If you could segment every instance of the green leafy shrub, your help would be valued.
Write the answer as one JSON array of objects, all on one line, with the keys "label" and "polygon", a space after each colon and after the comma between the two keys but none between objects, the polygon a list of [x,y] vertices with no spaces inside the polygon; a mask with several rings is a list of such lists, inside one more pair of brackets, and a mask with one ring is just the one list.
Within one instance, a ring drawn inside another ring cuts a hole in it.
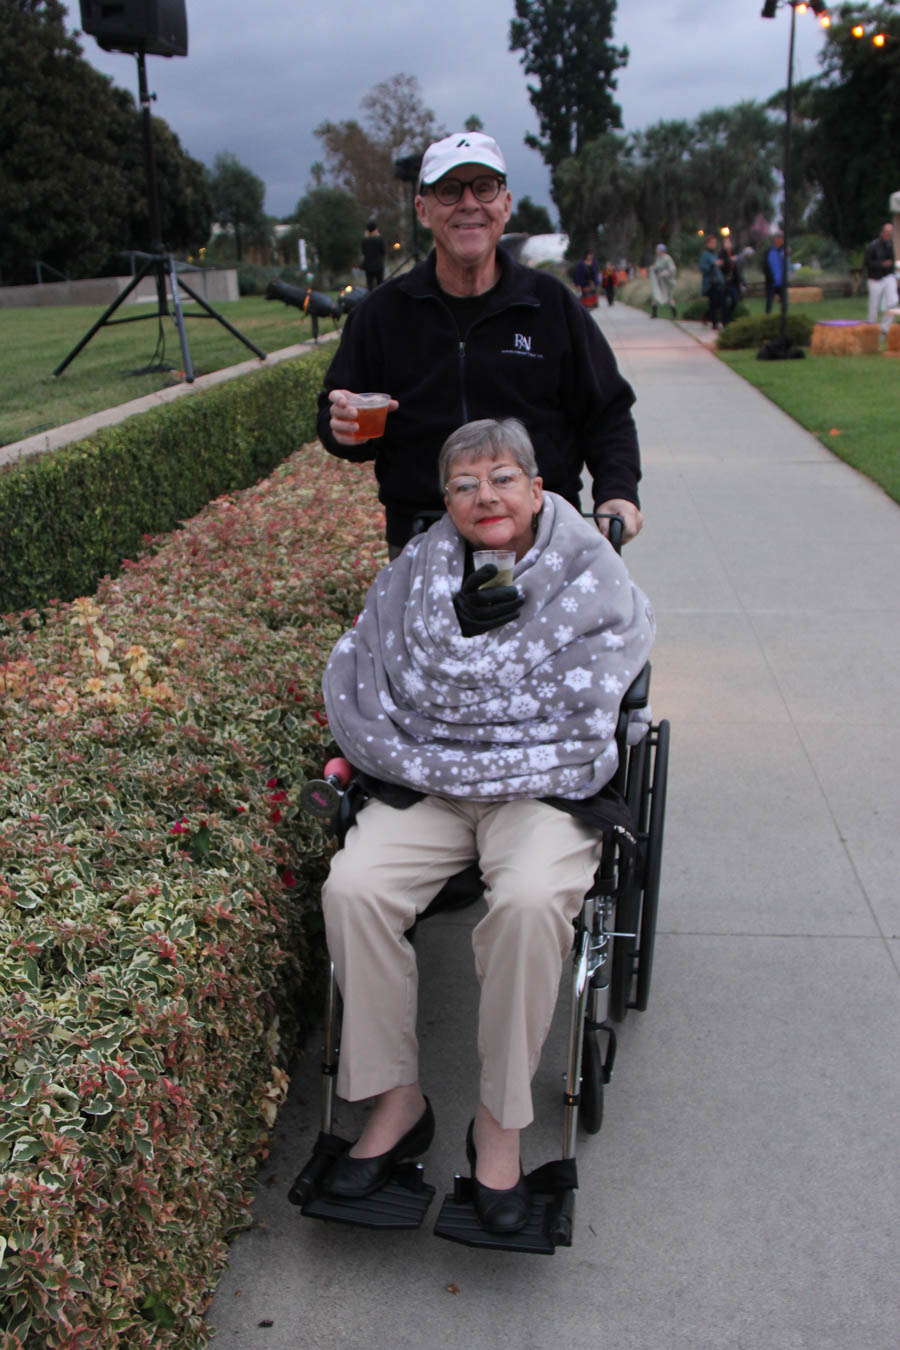
[{"label": "green leafy shrub", "polygon": [[90,593],[102,575],[117,573],[123,558],[136,556],[146,535],[168,532],[222,492],[250,485],[315,435],[316,398],[331,352],[325,349],[192,394],[97,432],[93,437],[0,469],[0,614]]},{"label": "green leafy shrub", "polygon": [[[780,335],[782,316],[776,313],[737,319],[718,334],[718,346],[724,349],[748,348],[757,346]],[[786,336],[794,346],[809,346],[815,321],[806,314],[788,313],[786,321]]]},{"label": "green leafy shrub", "polygon": [[249,1216],[248,1188],[287,1083],[287,1070],[315,978],[318,949],[311,921],[330,846],[317,823],[298,813],[298,787],[320,768],[328,737],[320,691],[321,670],[332,643],[349,626],[384,550],[368,467],[338,463],[316,446],[303,448],[265,480],[236,496],[225,495],[88,598],[49,606],[41,628],[10,616],[0,647],[0,1041],[0,1347],[4,1350],[188,1350],[208,1342],[203,1310],[226,1254],[225,1238]]}]

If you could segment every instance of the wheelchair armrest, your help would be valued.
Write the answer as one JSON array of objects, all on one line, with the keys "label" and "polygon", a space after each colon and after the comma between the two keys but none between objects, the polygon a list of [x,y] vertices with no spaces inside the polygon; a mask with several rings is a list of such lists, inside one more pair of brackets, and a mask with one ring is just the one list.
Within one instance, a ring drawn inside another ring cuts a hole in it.
[{"label": "wheelchair armrest", "polygon": [[648,662],[629,687],[622,700],[621,709],[626,712],[630,712],[646,708],[649,702],[651,669],[650,663]]}]

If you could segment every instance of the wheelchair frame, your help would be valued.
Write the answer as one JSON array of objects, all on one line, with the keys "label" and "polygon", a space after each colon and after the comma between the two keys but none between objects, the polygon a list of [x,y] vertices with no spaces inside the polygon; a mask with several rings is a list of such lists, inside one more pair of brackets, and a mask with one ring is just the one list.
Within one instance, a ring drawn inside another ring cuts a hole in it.
[{"label": "wheelchair frame", "polygon": [[[470,1179],[456,1174],[453,1192],[446,1196],[434,1229],[436,1235],[468,1245],[549,1254],[558,1246],[571,1246],[577,1176],[575,1160],[579,1122],[589,1135],[601,1129],[605,1088],[612,1078],[616,1053],[615,1023],[622,1022],[629,1009],[647,1009],[656,933],[667,784],[670,730],[668,721],[649,723],[643,737],[630,746],[628,732],[632,714],[648,708],[651,670],[648,662],[622,699],[616,731],[619,761],[612,784],[629,806],[634,830],[615,825],[604,830],[600,862],[576,923],[572,953],[569,1034],[565,1079],[561,1158],[538,1168],[527,1177],[533,1205],[529,1223],[521,1233],[500,1236],[481,1229],[472,1208]],[[361,1200],[338,1200],[320,1190],[319,1183],[335,1158],[351,1144],[332,1133],[339,1046],[340,998],[332,963],[329,973],[323,1033],[320,1132],[313,1154],[295,1181],[287,1197],[307,1216],[376,1228],[419,1227],[436,1189],[425,1183],[422,1163],[399,1163],[385,1188]],[[355,778],[344,786],[333,776],[307,785],[303,800],[307,808],[331,820],[340,843],[366,798]],[[439,912],[466,907],[481,897],[481,881],[476,863],[444,884],[418,922]]]}]

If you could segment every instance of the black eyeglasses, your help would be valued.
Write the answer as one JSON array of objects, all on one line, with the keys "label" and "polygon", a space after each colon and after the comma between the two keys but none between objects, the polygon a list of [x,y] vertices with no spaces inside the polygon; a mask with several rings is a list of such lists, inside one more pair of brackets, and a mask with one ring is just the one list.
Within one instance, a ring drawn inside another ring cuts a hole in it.
[{"label": "black eyeglasses", "polygon": [[474,197],[479,202],[485,204],[495,201],[505,184],[505,179],[492,175],[481,175],[471,180],[464,181],[446,176],[426,189],[433,193],[440,204],[449,206],[457,203],[462,199],[466,187],[470,188]]}]

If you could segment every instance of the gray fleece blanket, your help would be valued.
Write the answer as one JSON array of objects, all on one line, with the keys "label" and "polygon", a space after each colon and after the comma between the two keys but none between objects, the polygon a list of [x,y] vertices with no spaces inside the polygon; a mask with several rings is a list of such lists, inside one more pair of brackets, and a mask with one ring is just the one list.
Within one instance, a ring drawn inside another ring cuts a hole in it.
[{"label": "gray fleece blanket", "polygon": [[380,779],[434,795],[483,801],[552,796],[583,800],[599,791],[615,773],[617,757],[614,735],[621,696],[647,660],[656,628],[651,606],[605,538],[563,498],[546,492],[534,545],[515,567],[514,581],[526,598],[517,620],[477,637],[462,637],[451,599],[464,579],[465,545],[448,516],[408,543],[401,556],[377,575],[356,625],[334,646],[322,682],[332,735],[354,766]]}]

